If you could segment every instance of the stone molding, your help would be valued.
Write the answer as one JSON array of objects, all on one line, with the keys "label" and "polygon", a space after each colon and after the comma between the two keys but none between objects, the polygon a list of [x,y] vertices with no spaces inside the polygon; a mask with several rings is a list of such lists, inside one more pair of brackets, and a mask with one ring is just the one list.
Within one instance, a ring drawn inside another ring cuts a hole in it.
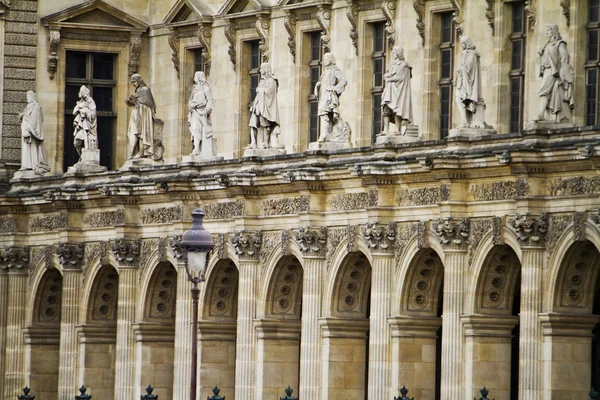
[{"label": "stone molding", "polygon": [[139,267],[142,249],[142,239],[130,239],[118,238],[111,241],[111,251],[121,266],[132,266]]},{"label": "stone molding", "polygon": [[286,319],[276,320],[260,319],[258,320],[254,320],[253,324],[257,334],[257,339],[274,340],[299,340],[301,332],[301,320],[292,320]]},{"label": "stone molding", "polygon": [[294,231],[294,238],[300,249],[305,256],[321,257],[325,257],[327,249],[328,228],[323,227],[319,228],[301,227],[298,230]]},{"label": "stone molding", "polygon": [[60,330],[52,327],[43,327],[27,326],[22,329],[24,341],[27,345],[60,345]]},{"label": "stone molding", "polygon": [[77,333],[79,343],[100,344],[116,344],[116,325],[111,326],[109,325],[100,325],[86,324],[84,325],[80,325],[75,328]]},{"label": "stone molding", "polygon": [[429,317],[425,316],[421,317],[417,316],[394,316],[387,319],[390,330],[391,337],[423,338],[431,338],[433,339],[437,337],[437,331],[442,324],[442,317]]},{"label": "stone molding", "polygon": [[96,228],[112,226],[121,225],[125,225],[125,213],[123,209],[112,211],[106,211],[94,212],[89,214],[84,217],[83,222],[84,226],[90,228]]},{"label": "stone molding", "polygon": [[25,270],[29,269],[31,257],[30,256],[30,247],[13,246],[0,249],[0,269],[5,270]]},{"label": "stone molding", "polygon": [[518,214],[510,220],[509,224],[515,233],[518,240],[522,247],[528,246],[541,247],[545,247],[546,236],[548,231],[547,217],[545,213],[538,215]]},{"label": "stone molding", "polygon": [[465,337],[471,337],[492,338],[490,337],[504,338],[508,340],[512,337],[512,331],[519,321],[519,317],[515,316],[481,315],[466,315],[461,316],[464,332]]},{"label": "stone molding", "polygon": [[377,190],[372,189],[367,192],[353,193],[343,193],[334,195],[327,201],[331,211],[347,211],[364,209],[377,206],[378,202],[377,194]]},{"label": "stone molding", "polygon": [[364,339],[366,338],[366,334],[369,328],[369,319],[343,318],[319,318],[319,325],[321,328],[321,334],[322,338],[351,338]]},{"label": "stone molding", "polygon": [[262,238],[262,231],[242,231],[236,231],[232,234],[230,234],[230,242],[234,248],[236,254],[240,260],[251,261],[258,261],[261,252]]},{"label": "stone molding", "polygon": [[256,10],[250,20],[247,13],[237,13],[227,14],[225,11],[222,15],[225,21],[225,36],[229,43],[228,54],[233,66],[234,71],[236,70],[237,58],[237,53],[236,49],[237,41],[237,31],[254,29],[259,39],[259,45],[262,57],[261,62],[268,62],[270,58],[269,30],[271,25],[269,9]]},{"label": "stone molding", "polygon": [[199,340],[204,341],[217,341],[219,342],[224,341],[235,342],[237,334],[236,321],[199,321],[198,329],[199,333]]},{"label": "stone molding", "polygon": [[77,243],[65,242],[60,242],[56,248],[56,253],[63,270],[79,270],[81,269],[85,251],[85,245],[81,242]]},{"label": "stone molding", "polygon": [[30,220],[30,231],[34,233],[52,231],[63,229],[68,227],[68,212],[60,212],[62,213],[47,216],[37,217]]},{"label": "stone molding", "polygon": [[245,215],[245,202],[242,200],[237,200],[225,202],[204,204],[202,207],[205,214],[205,220],[224,219],[228,219],[236,217],[241,217]]},{"label": "stone molding", "polygon": [[446,248],[463,249],[469,244],[470,226],[470,218],[457,219],[451,218],[441,218],[433,225],[434,233],[440,244]]},{"label": "stone molding", "polygon": [[391,222],[384,226],[382,226],[374,222],[369,222],[360,228],[361,234],[367,243],[371,253],[386,253],[393,254],[396,247],[397,232],[398,228],[396,222]]},{"label": "stone molding", "polygon": [[142,225],[157,224],[172,223],[170,222],[181,220],[183,217],[183,210],[182,206],[179,205],[171,207],[166,207],[152,208],[142,209],[140,213],[140,221]]},{"label": "stone molding", "polygon": [[303,196],[263,200],[261,204],[262,215],[269,216],[279,215],[298,214],[302,212],[308,212],[310,209],[310,195],[301,195]]},{"label": "stone molding", "polygon": [[600,316],[592,314],[587,315],[562,313],[541,313],[538,314],[542,327],[542,332],[543,336],[582,337],[592,338],[592,330],[596,324],[600,321]]},{"label": "stone molding", "polygon": [[162,342],[169,343],[173,343],[175,336],[175,327],[170,324],[152,323],[145,322],[141,323],[136,323],[132,324],[132,328],[136,342],[145,342],[158,343]]}]

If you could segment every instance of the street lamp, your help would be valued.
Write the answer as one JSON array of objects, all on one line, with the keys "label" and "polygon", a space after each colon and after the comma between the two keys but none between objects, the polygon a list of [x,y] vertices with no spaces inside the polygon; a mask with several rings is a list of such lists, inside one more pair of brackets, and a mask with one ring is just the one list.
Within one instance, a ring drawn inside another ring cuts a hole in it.
[{"label": "street lamp", "polygon": [[202,209],[197,208],[192,214],[192,227],[183,233],[180,245],[182,249],[185,267],[188,278],[193,284],[192,290],[193,312],[192,356],[191,375],[190,400],[196,400],[197,372],[197,341],[198,319],[198,307],[200,290],[198,284],[205,281],[204,275],[208,260],[208,255],[214,247],[213,239],[211,234],[203,228],[202,222],[205,215]]}]

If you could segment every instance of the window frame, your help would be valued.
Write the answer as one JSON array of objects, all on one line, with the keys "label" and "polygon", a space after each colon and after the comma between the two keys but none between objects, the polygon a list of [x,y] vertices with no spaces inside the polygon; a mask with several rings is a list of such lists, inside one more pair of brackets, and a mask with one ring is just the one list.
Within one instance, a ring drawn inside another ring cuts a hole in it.
[{"label": "window frame", "polygon": [[[523,100],[525,88],[525,79],[527,23],[524,1],[510,2],[511,10],[511,16],[510,23],[511,25],[509,39],[511,43],[510,54],[509,87],[509,103],[508,122],[509,132],[515,133],[523,131],[523,124],[524,104]],[[521,42],[520,53],[520,63],[519,68],[513,68],[513,63],[515,55],[514,50],[514,46],[516,42]],[[515,13],[517,6],[521,8],[521,31],[515,31]],[[513,105],[513,82],[518,81],[519,88],[517,96],[519,104]],[[517,110],[518,116],[516,120],[513,120],[513,109]]]},{"label": "window frame", "polygon": [[[454,72],[456,32],[454,22],[452,19],[452,12],[448,11],[438,12],[440,33],[438,48],[439,63],[438,68],[438,88],[439,98],[438,105],[439,109],[438,116],[439,121],[438,128],[438,133],[439,139],[443,140],[447,138],[452,125],[452,121],[454,90],[453,86],[454,80]],[[442,65],[444,52],[450,55],[449,75],[447,77],[442,75],[444,71],[443,64]],[[444,18],[450,18],[450,41],[443,41],[444,29]],[[448,106],[447,114],[443,113],[443,102],[447,100]],[[442,122],[445,114],[447,117],[447,128],[442,128]],[[441,95],[446,89],[448,93],[448,98],[446,99]]]},{"label": "window frame", "polygon": [[[383,93],[385,85],[384,75],[386,70],[387,52],[387,38],[385,28],[386,21],[376,21],[370,24],[373,31],[373,38],[371,58],[372,62],[372,68],[371,95],[372,107],[371,116],[372,120],[371,127],[371,143],[375,143],[376,137],[381,131],[381,126],[383,117],[381,107],[381,97]],[[379,72],[375,70],[377,61],[381,61],[381,86],[376,86],[376,74]],[[377,33],[377,29],[381,29],[381,48],[378,52],[376,49]],[[379,122],[377,125],[377,116],[379,118]]]},{"label": "window frame", "polygon": [[[594,126],[599,124],[598,120],[600,113],[600,101],[598,80],[600,72],[600,0],[588,0],[587,4],[588,8],[588,18],[585,26],[586,30],[586,39],[584,73],[585,102],[584,109],[584,126]],[[596,54],[594,59],[589,59],[590,49],[590,35],[594,31],[596,35]],[[591,15],[590,11],[592,7],[590,5],[592,1],[596,2],[598,10],[598,21],[590,21]],[[593,85],[594,96],[590,96],[589,90],[592,86],[588,82],[592,71],[595,76],[595,83]],[[589,103],[593,103],[591,113],[589,109]]]}]

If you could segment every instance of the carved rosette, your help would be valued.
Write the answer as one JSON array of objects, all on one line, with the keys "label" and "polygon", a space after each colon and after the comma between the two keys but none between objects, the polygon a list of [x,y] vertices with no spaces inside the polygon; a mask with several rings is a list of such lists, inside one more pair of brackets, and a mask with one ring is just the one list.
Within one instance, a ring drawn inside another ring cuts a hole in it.
[{"label": "carved rosette", "polygon": [[49,53],[48,57],[47,70],[49,74],[49,79],[53,80],[57,69],[58,61],[58,48],[60,41],[60,31],[55,29],[50,29],[49,34]]},{"label": "carved rosette", "polygon": [[131,35],[130,40],[130,58],[128,66],[128,73],[129,77],[138,72],[139,66],[139,61],[141,46],[141,39],[140,35]]},{"label": "carved rosette", "polygon": [[284,19],[284,25],[288,33],[288,45],[290,52],[292,56],[292,60],[295,64],[296,54],[296,43],[295,38],[296,30],[297,16],[292,11],[286,10],[286,16]]},{"label": "carved rosette", "polygon": [[204,65],[204,71],[206,76],[210,76],[211,60],[211,48],[212,28],[210,24],[204,24],[198,28],[197,37],[202,47],[202,57]]},{"label": "carved rosette", "polygon": [[546,214],[542,214],[538,216],[530,216],[523,214],[524,215],[517,214],[515,218],[510,221],[510,225],[514,231],[518,239],[522,246],[536,246],[543,247],[545,243],[546,237],[548,231],[547,218]]},{"label": "carved rosette", "polygon": [[29,268],[30,256],[30,251],[29,247],[12,246],[0,250],[0,269],[7,270],[20,270]]},{"label": "carved rosette", "polygon": [[141,239],[136,239],[132,240],[120,238],[111,241],[111,250],[120,265],[139,266],[139,264],[142,247]]},{"label": "carved rosette", "polygon": [[84,243],[70,243],[60,242],[56,249],[56,253],[63,270],[68,269],[80,269],[84,257],[85,247]]},{"label": "carved rosette", "polygon": [[468,218],[462,219],[444,218],[440,218],[437,223],[434,224],[434,229],[435,235],[442,246],[450,248],[452,247],[457,248],[465,248],[465,246],[469,244],[470,224],[470,220]]},{"label": "carved rosette", "polygon": [[326,253],[327,245],[328,230],[324,227],[317,229],[312,229],[308,227],[301,227],[296,231],[294,233],[294,238],[300,249],[304,255],[319,257],[324,257]]},{"label": "carved rosette", "polygon": [[395,243],[397,235],[397,224],[393,222],[383,226],[377,224],[373,222],[368,222],[366,225],[361,227],[361,234],[366,241],[371,252],[374,253],[393,253],[395,248]]},{"label": "carved rosette", "polygon": [[230,242],[234,248],[237,256],[242,260],[255,261],[259,259],[262,241],[262,231],[249,232],[247,231],[235,231],[230,237]]}]

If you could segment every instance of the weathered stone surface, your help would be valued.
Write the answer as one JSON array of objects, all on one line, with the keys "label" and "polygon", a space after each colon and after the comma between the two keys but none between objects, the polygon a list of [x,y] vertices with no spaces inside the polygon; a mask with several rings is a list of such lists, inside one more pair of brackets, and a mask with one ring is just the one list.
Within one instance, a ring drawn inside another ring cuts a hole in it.
[{"label": "weathered stone surface", "polygon": [[6,19],[6,21],[20,22],[25,23],[33,23],[33,24],[37,23],[37,15],[35,12],[19,11],[12,11],[12,10],[7,14]]},{"label": "weathered stone surface", "polygon": [[[23,68],[36,69],[36,59],[34,58],[28,57],[4,56],[5,63],[5,67]],[[9,87],[5,89],[11,90]],[[13,90],[18,90],[17,88]]]},{"label": "weathered stone surface", "polygon": [[5,31],[8,33],[21,33],[35,35],[37,34],[37,24],[32,24],[24,23],[17,21],[7,21],[5,25]]},{"label": "weathered stone surface", "polygon": [[18,90],[20,89],[25,91],[30,90],[35,90],[35,81],[27,81],[11,79],[7,79],[3,82],[5,83],[5,88],[8,90]]},{"label": "weathered stone surface", "polygon": [[37,4],[37,0],[33,1],[27,0],[11,0],[11,2],[10,7],[11,11],[25,11],[36,12],[37,10],[38,5]]},{"label": "weathered stone surface", "polygon": [[5,55],[8,56],[34,57],[36,57],[36,47],[32,46],[12,45],[5,45]]},{"label": "weathered stone surface", "polygon": [[12,45],[20,45],[31,46],[35,47],[37,44],[37,35],[33,35],[10,33],[5,34],[5,44]]}]

